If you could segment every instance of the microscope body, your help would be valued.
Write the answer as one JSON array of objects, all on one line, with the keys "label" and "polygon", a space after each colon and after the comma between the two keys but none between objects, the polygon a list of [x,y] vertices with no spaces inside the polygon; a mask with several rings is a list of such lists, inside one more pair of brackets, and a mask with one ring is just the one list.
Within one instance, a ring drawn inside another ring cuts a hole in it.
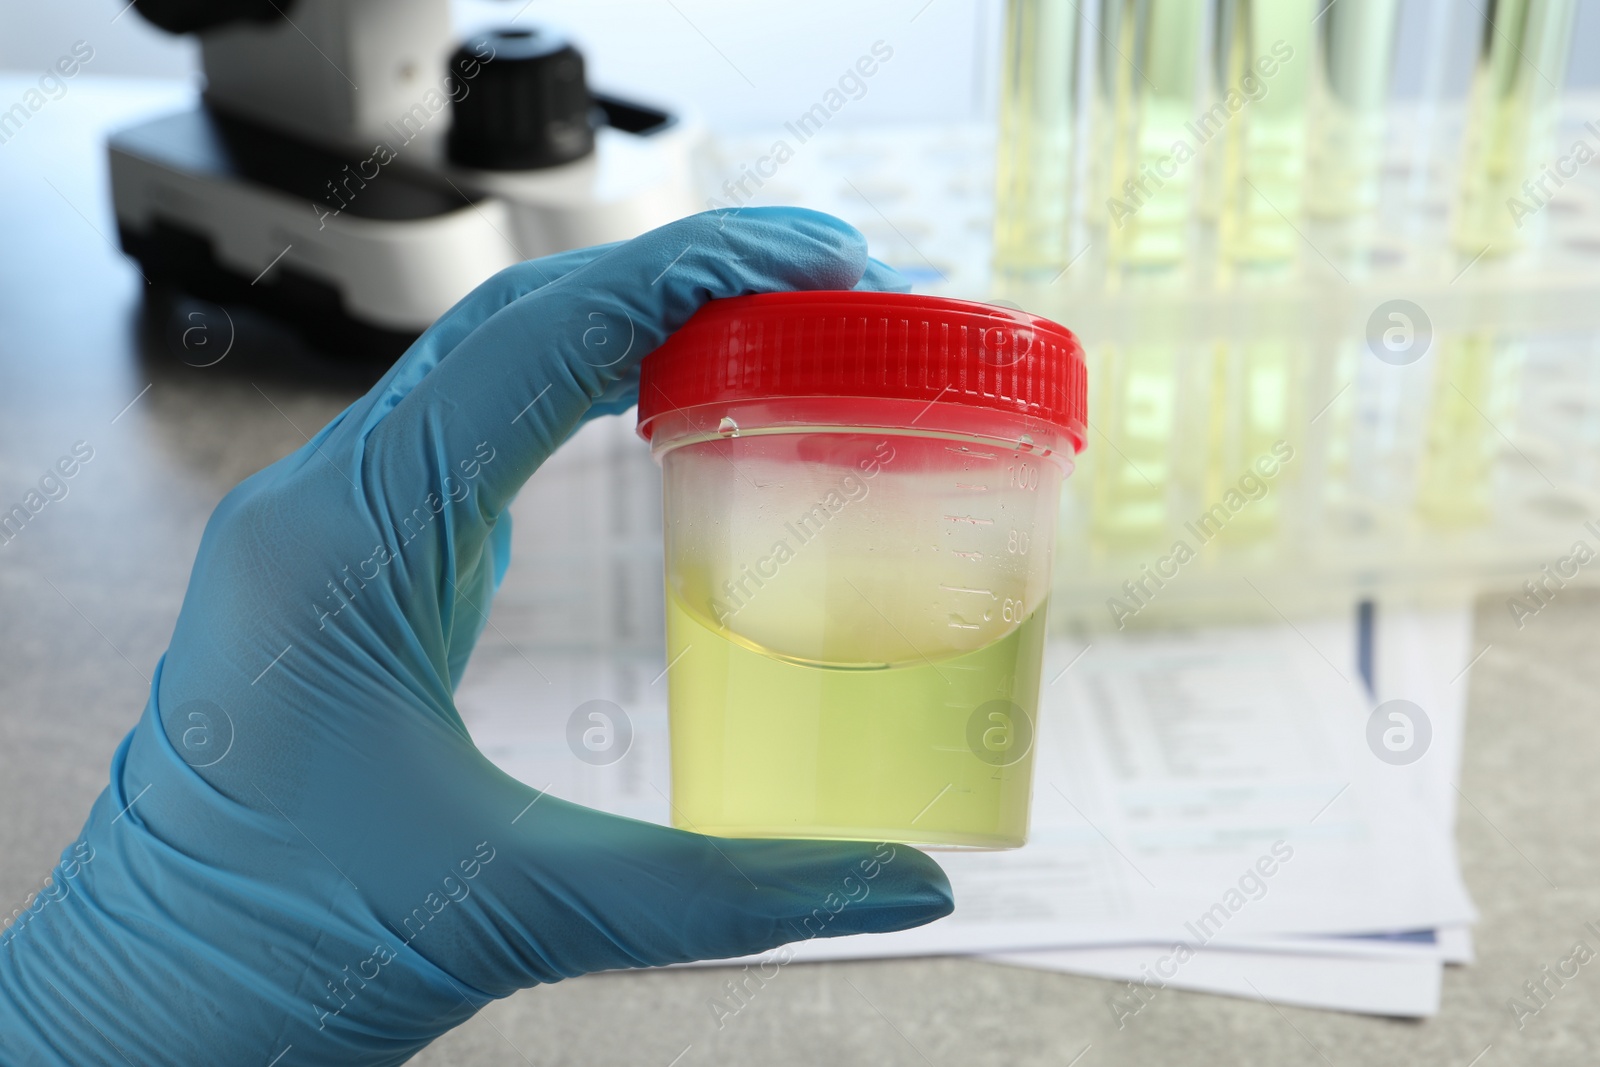
[{"label": "microscope body", "polygon": [[533,29],[500,29],[454,44],[446,0],[306,0],[256,7],[248,0],[236,6],[255,13],[217,25],[217,5],[185,0],[141,0],[141,11],[161,26],[199,33],[206,83],[200,106],[117,132],[109,143],[114,207],[123,246],[151,278],[206,300],[252,304],[292,322],[315,347],[393,356],[479,282],[512,263],[569,248],[628,238],[693,211],[692,157],[699,135],[694,125],[654,107],[588,92],[579,54],[556,35]]}]

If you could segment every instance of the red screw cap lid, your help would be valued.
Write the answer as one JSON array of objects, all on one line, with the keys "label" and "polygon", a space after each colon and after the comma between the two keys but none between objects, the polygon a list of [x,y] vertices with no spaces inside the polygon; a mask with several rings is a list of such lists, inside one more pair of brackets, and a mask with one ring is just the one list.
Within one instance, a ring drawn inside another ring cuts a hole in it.
[{"label": "red screw cap lid", "polygon": [[962,300],[896,293],[824,290],[763,294],[710,301],[642,363],[638,418],[640,435],[649,440],[652,420],[662,413],[706,404],[807,397],[883,398],[952,403],[1004,411],[1040,420],[1066,433],[1076,452],[1084,447],[1086,375],[1082,346],[1068,328],[1016,309]]}]

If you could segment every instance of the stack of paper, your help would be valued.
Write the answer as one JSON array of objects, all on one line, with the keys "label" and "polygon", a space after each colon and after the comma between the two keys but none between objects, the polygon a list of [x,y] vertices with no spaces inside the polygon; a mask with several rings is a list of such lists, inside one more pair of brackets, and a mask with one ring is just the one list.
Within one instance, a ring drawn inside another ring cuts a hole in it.
[{"label": "stack of paper", "polygon": [[[1422,1016],[1437,1011],[1442,964],[1469,959],[1473,909],[1459,874],[1452,834],[1471,618],[1462,611],[1443,615],[1377,615],[1372,693],[1357,668],[1355,619],[1056,642],[1047,659],[1036,754],[1032,833],[1027,847],[1012,852],[939,854],[956,893],[956,914],[924,928],[889,935],[805,941],[795,958],[826,959],[962,953],[1018,965],[1108,977],[1149,990],[1168,986],[1387,1015]],[[667,822],[669,785],[663,669],[660,659],[542,652],[489,640],[458,696],[463,715],[485,753],[522,781],[568,799],[632,817]],[[616,703],[632,723],[633,745],[624,759],[599,767],[573,757],[565,733],[571,709],[596,698]],[[1420,759],[1397,765],[1368,744],[1374,704],[1400,697],[1422,708],[1432,732]],[[1137,989],[1124,984],[1111,990],[1131,1012],[1141,1003]]]},{"label": "stack of paper", "polygon": [[[1150,990],[1168,986],[1387,1015],[1426,1016],[1438,1010],[1441,967],[1471,960],[1471,907],[1459,877],[1452,835],[1470,640],[1470,614],[1463,612],[1378,619],[1374,643],[1373,700],[1355,670],[1351,627],[1299,625],[1281,632],[1324,661],[1270,666],[1238,653],[1241,632],[1220,631],[1109,645],[1116,652],[1078,680],[1098,717],[1115,708],[1116,733],[1096,737],[1109,754],[1130,743],[1145,746],[1146,756],[1099,758],[1099,796],[1139,856],[1164,829],[1189,830],[1188,846],[1199,854],[1207,833],[1236,840],[1251,832],[1251,803],[1297,810],[1299,788],[1329,788],[1328,771],[1343,763],[1351,785],[1322,811],[1284,838],[1297,849],[1284,874],[1305,858],[1328,878],[1319,894],[1298,883],[1274,884],[1244,907],[1261,910],[1283,885],[1290,887],[1273,917],[1256,910],[1260,933],[1244,934],[1244,910],[1219,929],[1190,923],[1181,934],[1136,945],[1041,950],[993,956],[1007,963],[1132,981],[1112,996],[1113,1010],[1137,1012]],[[1432,730],[1427,749],[1414,763],[1398,765],[1380,760],[1371,748],[1366,721],[1377,703],[1404,699],[1422,708]],[[1325,714],[1294,714],[1296,702],[1307,707],[1317,689],[1328,702]],[[1264,637],[1259,654],[1296,656],[1292,646]],[[1330,893],[1367,915],[1352,926],[1345,906],[1327,902]],[[1179,805],[1187,814],[1178,827],[1160,817]],[[1408,837],[1417,850],[1409,856],[1391,850]],[[1179,963],[1177,946],[1205,948]],[[1350,864],[1320,867],[1342,853]]]}]

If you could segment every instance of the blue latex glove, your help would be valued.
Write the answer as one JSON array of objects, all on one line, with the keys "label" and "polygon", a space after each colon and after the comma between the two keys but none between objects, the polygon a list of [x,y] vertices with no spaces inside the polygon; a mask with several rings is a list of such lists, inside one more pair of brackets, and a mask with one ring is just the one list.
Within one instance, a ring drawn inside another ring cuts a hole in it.
[{"label": "blue latex glove", "polygon": [[585,420],[635,403],[639,361],[709,298],[804,288],[895,287],[894,273],[868,260],[860,234],[829,216],[789,208],[689,217],[619,246],[568,253],[512,267],[482,285],[433,326],[380,382],[299,450],[239,484],[208,522],[176,629],[141,720],[115,753],[108,786],[46,889],[0,937],[0,1063],[55,1064],[336,1064],[398,1064],[494,998],[582,973],[756,953],[803,937],[904,929],[950,913],[950,886],[934,862],[907,846],[721,840],[619,818],[543,796],[500,772],[473,746],[452,699],[509,556],[508,502],[544,459]]}]

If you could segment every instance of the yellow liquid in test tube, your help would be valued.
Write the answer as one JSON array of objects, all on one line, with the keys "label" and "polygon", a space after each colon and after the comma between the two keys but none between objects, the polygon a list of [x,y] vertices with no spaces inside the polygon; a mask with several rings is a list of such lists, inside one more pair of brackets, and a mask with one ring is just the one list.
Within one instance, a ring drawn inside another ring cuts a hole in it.
[{"label": "yellow liquid in test tube", "polygon": [[1052,280],[1070,264],[1076,251],[1069,247],[1075,189],[1078,62],[1077,6],[1056,0],[1012,0],[1007,4],[996,169],[995,271],[1003,279]]},{"label": "yellow liquid in test tube", "polygon": [[[1570,45],[1576,0],[1488,0],[1481,49],[1470,92],[1468,122],[1463,139],[1460,200],[1454,235],[1457,252],[1472,256],[1491,248],[1497,253],[1513,250],[1524,243],[1526,217],[1512,213],[1511,200],[1536,210],[1555,187],[1539,158],[1547,149],[1557,115]],[[1524,184],[1544,178],[1544,189],[1525,190]]]},{"label": "yellow liquid in test tube", "polygon": [[[1045,622],[1043,606],[998,640],[963,655],[867,670],[797,662],[740,640],[693,611],[668,587],[666,628],[669,669],[674,825],[699,833],[739,837],[803,837],[1009,848],[1025,840],[1030,800],[1030,772]],[[786,591],[774,586],[763,595],[797,597],[794,610],[802,616],[817,612],[817,589]],[[1016,731],[991,743],[1009,763],[986,761],[974,753],[973,742],[991,730]],[[857,616],[868,609],[859,601],[821,606],[827,616]]]},{"label": "yellow liquid in test tube", "polygon": [[[1205,507],[1222,500],[1255,470],[1256,460],[1274,455],[1274,447],[1280,440],[1294,447],[1304,438],[1291,429],[1293,385],[1297,379],[1297,345],[1280,337],[1232,345],[1219,342],[1214,350],[1210,463],[1207,473]],[[1297,471],[1292,462],[1284,465],[1269,491],[1232,516],[1220,536],[1234,542],[1258,540],[1276,531],[1281,519],[1283,493]]]},{"label": "yellow liquid in test tube", "polygon": [[1102,0],[1095,120],[1099,136],[1097,163],[1102,189],[1091,210],[1107,228],[1110,265],[1132,269],[1168,268],[1183,262],[1189,251],[1193,184],[1198,171],[1195,140],[1185,126],[1195,117],[1202,7],[1191,0]]},{"label": "yellow liquid in test tube", "polygon": [[1093,422],[1106,436],[1092,457],[1092,528],[1097,540],[1114,549],[1135,540],[1163,541],[1169,522],[1169,485],[1172,477],[1171,456],[1177,411],[1177,354],[1172,346],[1147,344],[1121,347],[1108,344],[1097,347],[1092,399]]},{"label": "yellow liquid in test tube", "polygon": [[1301,216],[1306,145],[1306,113],[1312,63],[1311,42],[1315,9],[1311,0],[1218,0],[1214,61],[1213,113],[1223,128],[1207,145],[1214,189],[1221,256],[1226,263],[1246,265],[1281,264],[1293,259],[1300,241],[1293,222]]},{"label": "yellow liquid in test tube", "polygon": [[1441,338],[1417,495],[1417,508],[1423,517],[1438,525],[1478,525],[1491,517],[1494,465],[1502,443],[1501,432],[1511,432],[1517,381],[1523,359],[1520,345],[1501,343],[1486,335]]}]

